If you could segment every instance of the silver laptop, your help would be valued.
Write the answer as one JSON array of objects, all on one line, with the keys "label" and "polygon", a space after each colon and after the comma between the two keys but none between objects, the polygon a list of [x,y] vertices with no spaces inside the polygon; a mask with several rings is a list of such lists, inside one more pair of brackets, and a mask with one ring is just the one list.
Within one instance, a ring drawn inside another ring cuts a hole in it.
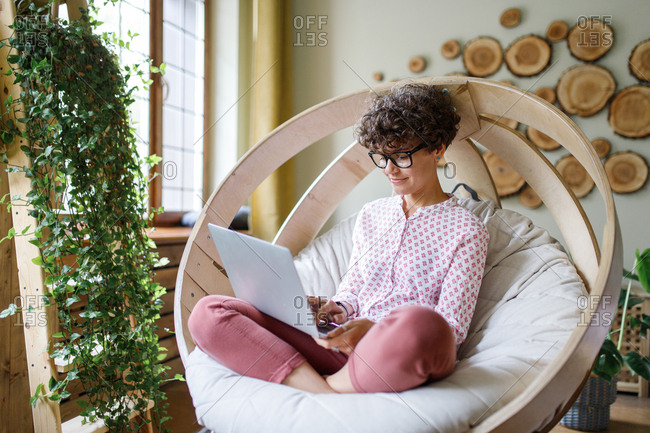
[{"label": "silver laptop", "polygon": [[290,251],[285,247],[277,245],[213,224],[207,224],[218,251],[236,297],[246,301],[262,312],[275,318],[314,337],[323,337],[338,325],[334,323],[317,324],[298,276]]}]

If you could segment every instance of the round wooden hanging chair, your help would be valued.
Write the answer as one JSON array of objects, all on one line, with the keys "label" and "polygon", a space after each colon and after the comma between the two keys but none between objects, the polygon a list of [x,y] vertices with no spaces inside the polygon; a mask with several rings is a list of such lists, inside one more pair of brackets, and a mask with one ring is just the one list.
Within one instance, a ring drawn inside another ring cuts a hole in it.
[{"label": "round wooden hanging chair", "polygon": [[[559,110],[535,95],[502,83],[479,78],[444,77],[415,80],[447,88],[461,120],[458,136],[445,155],[446,161],[455,163],[457,180],[470,186],[484,199],[500,204],[493,182],[475,142],[493,152],[521,174],[542,200],[556,221],[576,267],[591,295],[584,310],[586,317],[611,317],[619,295],[622,271],[622,253],[619,227],[611,189],[604,168],[589,141],[573,122]],[[189,354],[195,346],[187,329],[188,318],[197,301],[208,294],[233,294],[207,227],[208,223],[227,226],[257,186],[275,170],[299,152],[325,137],[356,123],[368,106],[372,93],[386,90],[395,84],[389,83],[328,100],[301,113],[271,132],[244,156],[206,203],[187,243],[179,268],[175,297],[175,328],[180,354],[187,368]],[[607,321],[587,319],[586,323],[576,325],[560,351],[522,392],[506,404],[471,427],[471,432],[519,432],[546,431],[557,422],[573,402],[587,377],[608,330]],[[295,255],[312,241],[341,201],[374,167],[365,149],[355,142],[342,152],[323,172],[305,193],[279,231],[274,242],[287,247]],[[560,143],[580,162],[594,182],[603,201],[604,223],[600,247],[596,240],[590,223],[578,200],[554,167],[534,145],[521,133],[477,114],[503,115],[535,128]]]}]

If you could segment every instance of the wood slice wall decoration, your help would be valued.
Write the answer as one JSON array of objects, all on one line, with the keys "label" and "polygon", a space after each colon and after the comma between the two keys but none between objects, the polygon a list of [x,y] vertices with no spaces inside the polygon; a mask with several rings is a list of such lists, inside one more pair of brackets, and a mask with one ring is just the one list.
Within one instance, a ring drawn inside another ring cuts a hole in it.
[{"label": "wood slice wall decoration", "polygon": [[577,114],[584,117],[590,116],[598,112],[604,107],[615,92],[616,83],[611,73],[603,67],[591,64],[572,66],[563,73],[558,81],[556,90],[557,98],[564,111],[570,114]]},{"label": "wood slice wall decoration", "polygon": [[597,138],[593,140],[592,139],[591,143],[595,150],[598,155],[601,159],[606,157],[609,153],[611,149],[611,144],[607,139],[601,138]]},{"label": "wood slice wall decoration", "polygon": [[408,66],[410,71],[416,73],[422,72],[425,69],[426,65],[426,60],[421,56],[413,56],[409,61]]},{"label": "wood slice wall decoration", "polygon": [[537,193],[533,189],[530,185],[526,185],[521,192],[519,196],[521,203],[525,206],[529,208],[534,209],[538,207],[543,203],[541,199]]},{"label": "wood slice wall decoration", "polygon": [[588,19],[579,19],[576,25],[570,31],[567,37],[567,41],[569,49],[572,55],[580,60],[591,62],[600,58],[610,50],[614,42],[614,33],[611,27],[603,21],[598,19]]},{"label": "wood slice wall decoration", "polygon": [[634,138],[642,138],[650,135],[650,87],[642,85],[634,85],[621,90],[612,100],[609,110],[609,123],[614,132],[625,137]]},{"label": "wood slice wall decoration", "polygon": [[636,153],[627,151],[629,152],[621,152],[613,154],[605,161],[604,167],[610,182],[613,191],[619,193],[630,193],[638,190],[642,188],[648,179],[648,166],[644,159]]},{"label": "wood slice wall decoration", "polygon": [[457,57],[460,53],[460,44],[455,40],[447,40],[441,47],[441,53],[444,58],[449,59],[453,59]]},{"label": "wood slice wall decoration", "polygon": [[567,24],[563,21],[557,20],[550,23],[547,29],[546,34],[547,39],[552,42],[557,42],[563,40],[567,37],[569,29]]},{"label": "wood slice wall decoration", "polygon": [[562,145],[547,135],[536,129],[528,126],[526,132],[527,138],[538,147],[544,150],[554,150],[559,148]]},{"label": "wood slice wall decoration", "polygon": [[547,41],[540,37],[535,35],[527,35],[517,39],[506,49],[505,56],[505,61],[508,68],[514,75],[524,77],[537,75],[547,67],[550,61],[552,51],[551,46]]},{"label": "wood slice wall decoration", "polygon": [[645,82],[650,82],[650,40],[645,40],[636,45],[631,54],[628,63],[630,71],[638,80]]},{"label": "wood slice wall decoration", "polygon": [[468,42],[463,49],[463,61],[466,69],[470,75],[478,77],[485,77],[494,74],[500,67],[503,61],[503,52],[500,44],[496,39],[489,37],[479,37]]},{"label": "wood slice wall decoration", "polygon": [[554,104],[556,100],[556,93],[554,89],[550,87],[541,87],[535,91],[535,94],[543,99],[544,99],[551,104]]},{"label": "wood slice wall decoration", "polygon": [[521,176],[504,161],[491,151],[488,151],[483,154],[483,158],[493,179],[499,197],[505,197],[517,193],[523,187],[526,182]]},{"label": "wood slice wall decoration", "polygon": [[519,9],[515,8],[511,8],[504,11],[500,17],[500,24],[505,27],[509,28],[517,26],[521,20],[521,13]]},{"label": "wood slice wall decoration", "polygon": [[568,155],[561,158],[556,164],[556,168],[571,188],[576,196],[576,197],[581,198],[587,195],[594,188],[594,182],[585,169],[573,155]]}]

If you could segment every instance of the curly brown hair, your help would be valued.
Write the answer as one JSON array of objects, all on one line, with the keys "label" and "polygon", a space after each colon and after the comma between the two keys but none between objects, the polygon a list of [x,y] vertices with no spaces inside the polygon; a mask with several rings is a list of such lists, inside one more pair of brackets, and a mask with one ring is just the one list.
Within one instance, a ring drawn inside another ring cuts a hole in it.
[{"label": "curly brown hair", "polygon": [[456,135],[460,118],[451,103],[451,99],[447,93],[433,85],[414,83],[407,83],[375,97],[370,107],[357,124],[355,132],[360,143],[371,151],[380,152],[386,149],[399,149],[415,140],[426,143],[426,149],[432,152],[442,147],[446,148],[452,141]]}]

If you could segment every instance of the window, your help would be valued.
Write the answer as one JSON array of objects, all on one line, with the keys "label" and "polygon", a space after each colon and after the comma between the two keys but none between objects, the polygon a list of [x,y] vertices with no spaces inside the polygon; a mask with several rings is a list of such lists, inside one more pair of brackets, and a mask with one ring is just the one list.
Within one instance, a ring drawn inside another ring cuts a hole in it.
[{"label": "window", "polygon": [[[138,149],[142,156],[155,153],[163,158],[157,169],[161,176],[152,183],[150,194],[150,202],[153,207],[163,206],[166,213],[173,214],[202,209],[204,104],[204,61],[205,31],[204,27],[205,5],[204,0],[121,0],[116,3],[100,7],[99,20],[104,23],[99,30],[104,32],[113,33],[125,41],[129,40],[129,32],[138,34],[127,47],[121,48],[120,57],[124,64],[141,63],[151,57],[155,66],[166,62],[165,76],[157,78],[148,92],[141,88],[135,96],[136,101],[132,106],[132,118],[137,135]],[[131,85],[140,84],[134,80]]]},{"label": "window", "polygon": [[166,65],[166,72],[163,78],[162,115],[162,188],[161,203],[167,211],[182,211],[198,210],[202,208],[203,151],[204,99],[204,0],[164,0],[162,27],[163,61]]}]

